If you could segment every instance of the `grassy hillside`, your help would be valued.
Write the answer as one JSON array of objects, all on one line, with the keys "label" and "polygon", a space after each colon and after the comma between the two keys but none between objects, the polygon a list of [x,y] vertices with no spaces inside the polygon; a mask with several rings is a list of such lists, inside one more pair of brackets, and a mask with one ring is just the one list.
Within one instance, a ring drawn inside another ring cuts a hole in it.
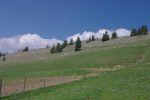
[{"label": "grassy hillside", "polygon": [[91,72],[89,71],[82,70],[82,68],[97,67],[111,67],[116,65],[120,65],[129,64],[138,60],[149,46],[149,40],[145,39],[141,40],[141,37],[136,37],[132,39],[128,38],[122,38],[102,43],[100,41],[96,41],[88,44],[83,43],[83,50],[79,52],[74,52],[73,49],[75,47],[69,47],[65,49],[63,53],[53,54],[49,54],[49,50],[45,49],[16,54],[11,54],[5,57],[7,58],[6,62],[1,62],[0,67],[0,76],[2,76],[6,79],[12,79],[23,78],[26,76],[30,77],[55,76],[64,75],[85,74]]},{"label": "grassy hillside", "polygon": [[123,69],[102,74],[94,78],[89,78],[74,82],[37,90],[29,92],[19,94],[15,94],[2,99],[10,100],[11,99],[24,100],[28,100],[32,99],[37,100],[100,100],[98,99],[107,100],[114,100],[118,99],[129,100],[148,100],[150,96],[149,92],[150,92],[149,77],[150,79],[150,67],[149,69],[150,61],[150,35],[145,36],[129,38],[129,37],[120,38],[112,40],[106,42],[102,42],[99,40],[87,44],[83,42],[83,50],[78,52],[74,52],[74,47],[72,46],[65,48],[64,52],[56,54],[49,54],[49,49],[33,50],[29,52],[16,54],[10,54],[5,57],[7,58],[6,62],[0,62],[0,76],[9,81],[12,80],[19,80],[25,77],[29,77],[33,79],[43,77],[61,76],[80,75],[95,73],[90,68],[96,69],[103,68],[114,68],[114,66],[123,66]]},{"label": "grassy hillside", "polygon": [[34,100],[102,100],[100,99],[105,100],[149,100],[150,98],[150,84],[149,86],[150,81],[150,77],[149,72],[150,74],[150,67],[149,69],[150,64],[141,64],[141,65],[130,67],[117,71],[110,73],[106,73],[94,78],[89,78],[79,81],[65,84],[36,90],[18,94],[16,94],[6,97],[5,97],[1,99],[8,100]]}]

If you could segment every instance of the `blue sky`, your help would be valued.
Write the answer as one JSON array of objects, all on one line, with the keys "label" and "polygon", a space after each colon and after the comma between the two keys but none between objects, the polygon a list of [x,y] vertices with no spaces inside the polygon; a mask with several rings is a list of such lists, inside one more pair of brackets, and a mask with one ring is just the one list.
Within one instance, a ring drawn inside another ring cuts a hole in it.
[{"label": "blue sky", "polygon": [[95,32],[103,28],[112,29],[116,29],[121,27],[129,29],[136,27],[138,27],[143,24],[146,24],[150,30],[150,0],[0,0],[0,37],[10,37],[15,35],[29,33],[38,34],[43,37],[46,38],[54,38],[54,37],[62,40],[69,36],[74,34],[77,33],[81,33],[86,30],[87,31],[93,31]]}]

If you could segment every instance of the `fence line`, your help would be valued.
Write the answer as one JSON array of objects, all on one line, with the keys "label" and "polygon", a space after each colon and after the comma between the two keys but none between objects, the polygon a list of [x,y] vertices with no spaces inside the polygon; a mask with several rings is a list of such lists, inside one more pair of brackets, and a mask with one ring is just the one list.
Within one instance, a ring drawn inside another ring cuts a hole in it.
[{"label": "fence line", "polygon": [[50,86],[61,84],[74,81],[82,79],[85,76],[80,75],[74,76],[75,75],[71,76],[61,76],[49,77],[43,78],[45,77],[37,78],[33,79],[29,77],[27,78],[26,76],[23,80],[19,79],[21,80],[12,80],[4,79],[3,77],[3,81],[1,78],[0,80],[0,97],[9,95],[13,93],[25,92],[26,91],[40,88]]}]

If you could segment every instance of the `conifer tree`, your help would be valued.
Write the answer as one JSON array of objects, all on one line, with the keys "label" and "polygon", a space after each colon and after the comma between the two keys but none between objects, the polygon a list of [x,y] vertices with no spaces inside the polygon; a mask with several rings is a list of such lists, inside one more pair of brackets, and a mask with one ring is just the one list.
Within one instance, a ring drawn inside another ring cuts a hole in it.
[{"label": "conifer tree", "polygon": [[55,53],[55,46],[53,45],[54,46],[50,49],[50,53]]},{"label": "conifer tree", "polygon": [[78,37],[75,44],[75,51],[77,51],[81,50],[82,45],[81,47],[81,41],[79,37]]},{"label": "conifer tree", "polygon": [[73,45],[74,43],[73,39],[71,38],[69,45]]},{"label": "conifer tree", "polygon": [[102,39],[102,41],[108,41],[109,39],[109,35],[107,31],[103,34]]},{"label": "conifer tree", "polygon": [[64,44],[63,42],[62,47],[63,49],[68,46],[68,41],[66,40],[64,40]]},{"label": "conifer tree", "polygon": [[136,28],[132,29],[130,35],[131,37],[134,36],[138,35],[138,33],[136,29],[134,29]]},{"label": "conifer tree", "polygon": [[90,40],[95,41],[95,39],[94,35],[92,35],[92,39]]},{"label": "conifer tree", "polygon": [[140,32],[142,36],[143,35],[146,35],[148,32],[147,26],[146,25],[142,25],[141,28]]},{"label": "conifer tree", "polygon": [[112,34],[112,39],[114,39],[118,37],[117,33],[114,31]]},{"label": "conifer tree", "polygon": [[56,52],[62,52],[62,45],[59,43],[57,43],[56,50]]}]

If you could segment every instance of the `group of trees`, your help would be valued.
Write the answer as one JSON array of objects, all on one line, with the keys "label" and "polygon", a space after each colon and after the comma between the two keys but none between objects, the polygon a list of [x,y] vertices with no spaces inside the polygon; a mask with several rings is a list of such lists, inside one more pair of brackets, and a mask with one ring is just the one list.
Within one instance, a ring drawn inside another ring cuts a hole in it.
[{"label": "group of trees", "polygon": [[[108,32],[107,31],[103,34],[102,39],[102,41],[108,41],[110,38]],[[112,39],[118,38],[118,36],[116,32],[114,31],[112,34]]]},{"label": "group of trees", "polygon": [[0,58],[2,58],[3,63],[6,59],[5,55],[7,55],[0,52]]},{"label": "group of trees", "polygon": [[72,38],[68,44],[68,41],[66,40],[64,40],[63,44],[57,43],[56,47],[54,44],[53,46],[50,50],[50,53],[55,53],[62,52],[64,48],[65,48],[70,45],[74,45],[75,44],[75,51],[77,51],[81,50],[81,41],[79,37],[78,37],[75,43],[74,43],[73,39]]},{"label": "group of trees", "polygon": [[57,43],[56,47],[54,44],[53,46],[50,50],[50,53],[55,53],[62,52],[64,47],[64,46],[59,43]]},{"label": "group of trees", "polygon": [[137,29],[133,28],[131,31],[130,37],[131,36],[132,37],[133,36],[144,35],[148,34],[148,29],[146,25],[143,25]]},{"label": "group of trees", "polygon": [[22,52],[26,52],[30,50],[29,49],[27,45],[23,50],[22,48]]},{"label": "group of trees", "polygon": [[29,49],[27,45],[24,49],[17,50],[20,52],[25,52],[29,51]]},{"label": "group of trees", "polygon": [[[53,46],[50,50],[50,53],[55,53],[62,52],[64,48],[68,46],[69,45],[74,45],[75,43],[75,51],[77,51],[81,50],[82,46],[82,41],[81,43],[80,37],[77,37],[77,40],[74,42],[72,38],[68,44],[68,41],[66,40],[62,43],[64,44],[57,43],[56,47],[54,44]],[[109,36],[108,32],[107,31],[103,34],[102,39],[102,41],[106,41],[110,39]],[[95,41],[95,38],[93,34],[87,41],[86,43],[93,41]],[[118,36],[116,32],[113,32],[112,35],[112,39],[119,37]]]},{"label": "group of trees", "polygon": [[86,43],[88,43],[92,41],[95,41],[95,36],[93,35],[87,39]]},{"label": "group of trees", "polygon": [[109,35],[107,31],[103,34],[102,39],[102,41],[108,41],[109,39]]},{"label": "group of trees", "polygon": [[[77,51],[81,50],[82,46],[81,43],[82,45],[80,38],[79,36],[75,42],[74,42],[72,38],[68,44],[68,42],[66,39],[63,44],[57,43],[57,45],[52,47],[50,51],[51,53],[55,53],[62,52],[64,48],[68,46],[69,45],[74,45],[75,43],[75,51]],[[148,34],[148,30],[146,25],[142,25],[142,26],[137,29],[139,30],[133,29],[132,30],[130,36],[144,35]],[[110,37],[107,31],[106,31],[103,35],[101,40],[103,41],[107,41],[110,40]],[[114,31],[111,36],[112,39],[118,38],[118,36],[117,32]],[[92,41],[95,41],[95,38],[93,34],[90,38],[89,36],[89,39],[85,42],[88,43]]]}]

